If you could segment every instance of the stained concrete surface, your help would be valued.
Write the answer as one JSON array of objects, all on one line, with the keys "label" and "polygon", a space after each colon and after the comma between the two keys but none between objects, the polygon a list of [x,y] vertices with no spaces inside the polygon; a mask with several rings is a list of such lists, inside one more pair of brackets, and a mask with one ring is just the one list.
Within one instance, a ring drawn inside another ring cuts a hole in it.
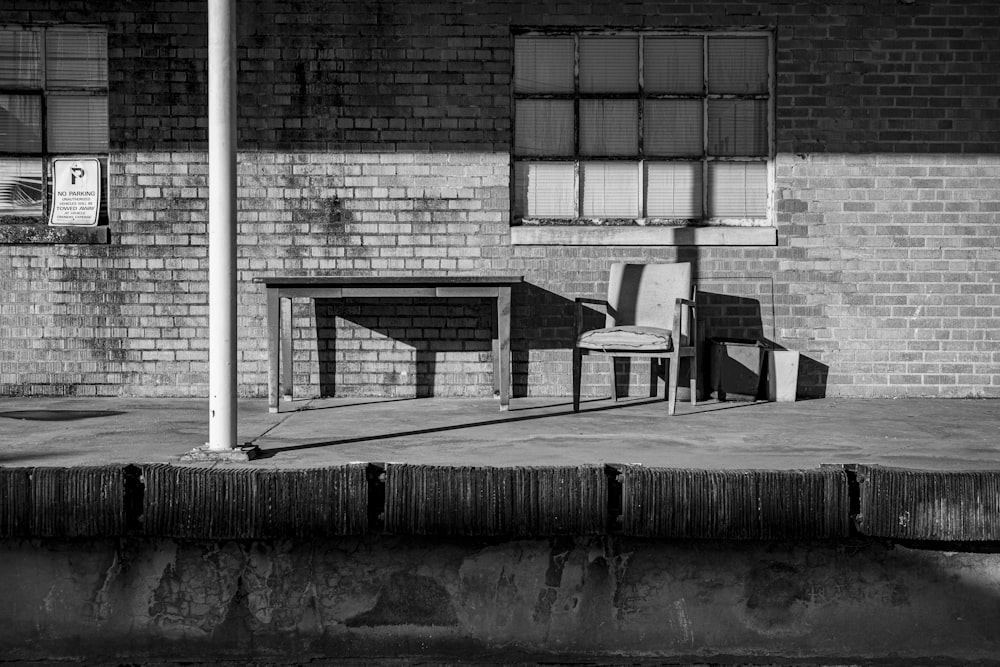
[{"label": "stained concrete surface", "polygon": [[996,554],[923,551],[870,542],[782,543],[571,538],[493,542],[462,540],[372,537],[298,541],[182,541],[178,540],[0,541],[0,584],[10,605],[0,605],[0,660],[86,659],[85,663],[134,663],[171,656],[178,661],[242,657],[247,663],[297,658],[301,665],[322,657],[340,657],[344,664],[408,656],[411,664],[504,664],[504,658],[531,664],[707,664],[829,664],[835,661],[887,665],[994,665],[1000,653],[999,559]]},{"label": "stained concrete surface", "polygon": [[[589,400],[576,415],[567,400],[558,398],[516,398],[504,413],[492,399],[373,399],[339,398],[283,402],[279,414],[269,414],[265,400],[244,400],[239,403],[239,441],[257,445],[264,456],[247,464],[196,463],[191,465],[248,465],[261,468],[294,468],[337,465],[353,462],[395,462],[435,465],[577,465],[595,463],[637,463],[650,466],[721,469],[809,469],[824,464],[863,464],[934,470],[1000,470],[1000,401],[974,399],[820,399],[790,403],[708,402],[678,405],[678,414],[670,418],[661,399]],[[183,454],[205,443],[209,424],[206,399],[53,398],[0,398],[0,466],[69,466],[117,463],[178,463]]]}]

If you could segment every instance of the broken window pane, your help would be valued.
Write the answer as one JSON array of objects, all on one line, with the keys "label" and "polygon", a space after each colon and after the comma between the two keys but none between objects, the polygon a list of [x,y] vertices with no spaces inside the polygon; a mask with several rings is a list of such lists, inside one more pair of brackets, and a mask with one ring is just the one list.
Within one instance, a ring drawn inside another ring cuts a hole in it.
[{"label": "broken window pane", "polygon": [[0,158],[0,215],[27,216],[38,216],[42,214],[42,198],[43,178],[41,158]]}]

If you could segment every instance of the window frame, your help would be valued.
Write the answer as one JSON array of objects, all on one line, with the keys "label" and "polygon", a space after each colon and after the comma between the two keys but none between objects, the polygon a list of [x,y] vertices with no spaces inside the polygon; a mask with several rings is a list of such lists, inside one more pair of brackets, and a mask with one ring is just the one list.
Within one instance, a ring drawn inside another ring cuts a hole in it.
[{"label": "window frame", "polygon": [[[511,31],[511,94],[510,195],[511,229],[514,243],[537,243],[559,230],[569,245],[596,243],[601,236],[586,232],[586,228],[600,227],[605,231],[604,238],[616,236],[642,244],[655,244],[656,237],[668,238],[663,244],[686,243],[697,237],[709,244],[772,245],[777,241],[773,232],[775,185],[775,32],[772,27],[730,29],[557,29],[517,28]],[[708,43],[710,38],[753,37],[767,39],[767,84],[764,93],[728,94],[710,92]],[[623,36],[636,37],[638,86],[634,93],[602,93],[582,92],[580,83],[581,37]],[[702,90],[695,94],[647,92],[645,81],[645,39],[657,37],[696,37],[702,40]],[[712,155],[709,148],[708,108],[713,101],[722,99],[762,100],[766,109],[766,137],[764,154],[759,156],[740,155],[730,156]],[[644,132],[645,108],[650,101],[679,99],[698,100],[702,109],[701,154],[696,156],[647,155]],[[581,100],[636,100],[638,145],[635,155],[607,156],[586,155],[581,149]],[[517,91],[517,38],[534,37],[567,37],[573,39],[573,91],[553,93]],[[708,172],[713,163],[764,163],[766,170],[766,199],[764,217],[711,217],[708,206],[709,188]],[[573,107],[573,155],[536,155],[518,153],[517,105],[526,100],[569,100]],[[532,162],[572,162],[576,199],[573,217],[528,217],[517,210],[521,186],[516,175],[521,165]],[[616,162],[637,163],[638,173],[638,216],[619,218],[585,216],[582,176],[584,162]],[[670,162],[699,163],[701,170],[701,215],[697,218],[648,217],[647,164]],[[721,231],[696,234],[668,232],[669,229],[694,227],[749,228],[746,233]],[[666,228],[657,234],[654,228]]]},{"label": "window frame", "polygon": [[[103,244],[109,241],[108,221],[110,208],[109,197],[110,133],[110,60],[107,47],[109,35],[108,26],[101,24],[56,23],[26,23],[4,22],[0,27],[6,30],[38,31],[39,35],[39,85],[0,84],[0,95],[36,96],[40,101],[40,140],[38,150],[26,151],[8,151],[0,147],[0,158],[15,159],[37,159],[41,164],[42,193],[42,209],[40,214],[19,214],[0,212],[0,244]],[[101,198],[97,227],[50,226],[49,219],[51,208],[51,187],[53,175],[53,160],[60,159],[85,158],[97,158],[101,168],[100,182]],[[107,144],[102,150],[90,152],[68,151],[55,151],[50,149],[50,99],[54,97],[102,97],[107,108],[108,122]],[[104,41],[105,68],[103,85],[68,85],[52,84],[48,81],[47,44],[50,34],[61,29],[77,30],[99,34]]]}]

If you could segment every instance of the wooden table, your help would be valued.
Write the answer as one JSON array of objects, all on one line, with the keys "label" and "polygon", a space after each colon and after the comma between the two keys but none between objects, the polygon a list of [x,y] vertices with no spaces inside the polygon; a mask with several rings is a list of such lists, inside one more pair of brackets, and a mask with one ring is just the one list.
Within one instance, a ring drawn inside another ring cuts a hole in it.
[{"label": "wooden table", "polygon": [[334,299],[356,297],[413,297],[417,298],[488,297],[495,300],[492,334],[494,373],[494,393],[500,399],[500,410],[508,410],[510,395],[510,337],[511,287],[523,282],[523,276],[501,275],[423,275],[412,276],[279,276],[254,278],[253,282],[262,284],[266,287],[269,371],[268,404],[270,412],[278,412],[278,394],[281,389],[285,400],[292,400],[293,390],[291,316],[283,318],[281,301],[299,297]]}]

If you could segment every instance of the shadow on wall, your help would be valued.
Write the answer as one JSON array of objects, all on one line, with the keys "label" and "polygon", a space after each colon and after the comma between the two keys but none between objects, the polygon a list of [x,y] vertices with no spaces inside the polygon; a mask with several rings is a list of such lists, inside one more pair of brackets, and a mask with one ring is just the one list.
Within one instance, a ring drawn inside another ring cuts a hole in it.
[{"label": "shadow on wall", "polygon": [[[315,299],[319,394],[325,396],[433,397],[446,387],[450,396],[477,396],[486,394],[492,385],[492,299],[355,298],[351,299]],[[569,364],[555,363],[552,373],[535,369],[533,380],[529,366],[536,350],[571,350],[575,337],[575,301],[533,284],[525,283],[514,287],[511,323],[511,397],[529,396],[529,382],[541,383],[538,394],[555,395],[566,391],[570,381]],[[785,349],[768,336],[762,321],[760,300],[717,292],[699,291],[699,324],[706,344],[701,352],[701,387],[708,388],[711,375],[711,338],[748,340],[767,349]],[[828,367],[814,359],[800,355],[796,394],[800,398],[823,398],[826,394]],[[622,358],[614,365],[618,396],[628,396],[634,364]],[[584,309],[584,329],[605,327],[605,312],[590,308]]]},{"label": "shadow on wall", "polygon": [[[700,324],[704,327],[706,346],[700,358],[710,360],[706,367],[711,365],[711,339],[743,341],[758,345],[766,350],[782,350],[787,349],[769,337],[763,323],[760,300],[718,292],[698,291]],[[801,399],[824,398],[826,394],[829,367],[814,359],[800,353],[796,386],[796,396]]]}]

